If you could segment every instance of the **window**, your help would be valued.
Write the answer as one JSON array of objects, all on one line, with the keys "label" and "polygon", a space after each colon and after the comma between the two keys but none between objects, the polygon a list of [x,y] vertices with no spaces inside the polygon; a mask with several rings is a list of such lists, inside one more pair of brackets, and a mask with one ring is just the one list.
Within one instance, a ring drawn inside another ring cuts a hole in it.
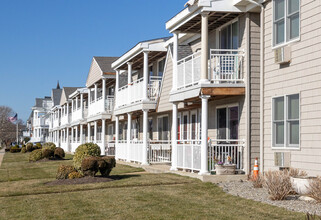
[{"label": "window", "polygon": [[223,49],[238,49],[238,39],[239,41],[238,32],[238,22],[235,22],[221,29],[220,34],[220,48]]},{"label": "window", "polygon": [[165,62],[166,59],[165,58],[161,60],[158,62],[158,76],[162,77],[164,72]]},{"label": "window", "polygon": [[300,0],[274,0],[274,4],[273,5],[274,9],[273,28],[274,33],[273,40],[273,44],[274,46],[285,43],[298,38],[299,36],[300,30],[299,32],[300,26]]},{"label": "window", "polygon": [[221,108],[217,109],[217,139],[222,139],[220,140],[229,139],[231,140],[238,139],[238,135],[239,117],[239,111],[237,106],[231,106],[233,107]]},{"label": "window", "polygon": [[153,120],[150,118],[148,121],[148,127],[149,139],[152,140],[153,140]]},{"label": "window", "polygon": [[183,118],[183,132],[182,130],[183,134],[183,140],[188,140],[188,122],[189,124],[188,119],[188,115],[185,115],[184,113]]},{"label": "window", "polygon": [[300,140],[300,126],[299,117],[300,113],[299,98],[299,94],[294,94],[296,95],[291,95],[274,98],[272,104],[273,111],[272,118],[273,116],[272,122],[273,134],[272,132],[273,147],[298,147]]},{"label": "window", "polygon": [[163,116],[158,118],[158,139],[161,140],[169,140],[169,120],[168,116]]}]

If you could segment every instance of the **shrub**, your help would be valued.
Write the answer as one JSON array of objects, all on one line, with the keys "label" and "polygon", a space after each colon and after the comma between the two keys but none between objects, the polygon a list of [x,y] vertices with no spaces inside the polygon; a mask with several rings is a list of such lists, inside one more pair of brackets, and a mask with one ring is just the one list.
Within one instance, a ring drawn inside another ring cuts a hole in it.
[{"label": "shrub", "polygon": [[307,176],[307,172],[305,171],[300,170],[296,168],[290,168],[289,171],[286,172],[288,172],[290,177],[305,177]]},{"label": "shrub", "polygon": [[26,153],[26,147],[25,146],[21,148],[21,153]]},{"label": "shrub", "polygon": [[34,150],[33,143],[30,143],[30,142],[26,144],[26,149],[28,152],[32,152]]},{"label": "shrub", "polygon": [[85,157],[82,162],[81,165],[81,170],[84,176],[95,176],[95,175],[98,171],[99,170],[98,161],[99,160],[98,157],[94,157],[93,156],[89,157]]},{"label": "shrub", "polygon": [[29,156],[29,162],[34,161],[32,162],[38,161],[42,159],[43,159],[42,151],[41,149],[37,149],[37,150],[32,151],[30,155]]},{"label": "shrub", "polygon": [[42,151],[43,158],[47,158],[48,159],[54,156],[54,151],[53,150],[48,148],[43,148],[45,149],[41,149]]},{"label": "shrub", "polygon": [[316,178],[311,180],[309,184],[310,191],[309,196],[313,198],[319,203],[321,203],[321,177],[319,176]]},{"label": "shrub", "polygon": [[262,188],[264,183],[264,178],[262,174],[260,172],[256,178],[253,176],[253,173],[250,177],[250,181],[251,181],[254,188]]},{"label": "shrub", "polygon": [[56,147],[56,145],[55,144],[51,142],[46,142],[48,143],[44,143],[42,147],[45,148],[50,149],[54,151],[55,151]]},{"label": "shrub", "polygon": [[70,173],[69,172],[68,179],[71,179],[82,178],[83,176],[80,172],[74,171]]},{"label": "shrub", "polygon": [[16,153],[21,151],[21,150],[18,145],[16,145],[12,147],[11,146],[10,151],[12,153]]},{"label": "shrub", "polygon": [[108,177],[113,168],[116,166],[116,161],[114,157],[109,156],[106,156],[101,158],[105,163],[107,165],[105,166],[99,162],[98,161],[99,170],[102,175],[102,176],[107,177]]},{"label": "shrub", "polygon": [[59,147],[55,149],[54,153],[54,157],[59,159],[63,159],[65,157],[65,153],[63,149]]},{"label": "shrub", "polygon": [[83,159],[87,156],[99,156],[101,152],[99,147],[97,144],[89,143],[88,143],[80,145],[76,150],[73,159],[74,166],[77,170],[81,170],[81,166]]},{"label": "shrub", "polygon": [[42,147],[41,143],[35,143],[37,144],[33,147],[36,149],[42,149]]},{"label": "shrub", "polygon": [[69,165],[60,165],[58,168],[56,176],[56,179],[68,179],[69,174],[75,171],[74,167]]},{"label": "shrub", "polygon": [[265,174],[265,179],[264,184],[268,191],[271,200],[284,200],[286,196],[293,192],[292,185],[291,186],[290,176],[288,171],[267,171]]}]

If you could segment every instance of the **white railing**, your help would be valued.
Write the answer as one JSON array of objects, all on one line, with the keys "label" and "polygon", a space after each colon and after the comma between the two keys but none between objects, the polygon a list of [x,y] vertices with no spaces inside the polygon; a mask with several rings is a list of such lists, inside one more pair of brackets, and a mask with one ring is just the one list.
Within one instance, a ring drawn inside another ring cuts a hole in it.
[{"label": "white railing", "polygon": [[106,97],[105,106],[106,112],[111,114],[113,112],[114,108],[114,96],[108,96]]},{"label": "white railing", "polygon": [[[243,154],[245,145],[245,141],[243,140],[210,140],[209,143],[208,153],[209,155],[209,170],[214,172],[215,168],[215,164],[219,161],[223,163],[227,163],[236,164],[236,169],[241,170],[245,169],[244,168],[243,159]],[[227,161],[228,157],[230,157],[231,161],[229,162]]]},{"label": "white railing", "polygon": [[110,113],[112,113],[114,105],[114,96],[107,96],[105,100],[105,104],[104,105],[104,101],[101,97],[94,102],[90,103],[88,109],[88,116],[96,115],[96,114],[105,112]]},{"label": "white railing", "polygon": [[105,149],[105,152],[106,156],[115,156],[115,141],[109,141],[111,142],[107,142]]},{"label": "white railing", "polygon": [[129,159],[130,161],[142,163],[143,157],[143,141],[137,140],[132,140],[131,142],[130,140],[129,153]]},{"label": "white railing", "polygon": [[188,87],[193,85],[198,84],[201,74],[201,55],[200,51],[199,51],[178,61],[177,64],[177,71],[178,69],[177,76],[177,89]]},{"label": "white railing", "polygon": [[[129,85],[124,86],[120,88],[119,89],[117,93],[116,106],[117,107],[119,107],[127,105],[136,103],[142,101],[144,97],[144,79],[142,78],[133,82]],[[148,85],[147,92],[147,97],[152,101],[156,101],[159,96],[160,86],[161,88],[162,77],[151,77]]]},{"label": "white railing", "polygon": [[60,126],[60,119],[55,119],[53,122],[53,128],[56,128]]},{"label": "white railing", "polygon": [[199,140],[181,140],[177,141],[177,167],[183,169],[187,169],[193,171],[199,171],[201,168],[201,141]]},{"label": "white railing", "polygon": [[61,125],[65,125],[69,124],[71,115],[70,112],[67,116],[67,114],[62,116],[61,121]]},{"label": "white railing", "polygon": [[243,82],[243,62],[244,52],[243,50],[215,49],[211,49],[210,52],[210,67],[211,81],[215,83],[223,83],[221,82],[228,83],[234,83]]},{"label": "white railing", "polygon": [[127,141],[118,141],[118,143],[116,143],[116,150],[115,154],[116,152],[115,156],[117,159],[126,160],[127,158]]},{"label": "white railing", "polygon": [[151,163],[171,163],[171,157],[172,151],[171,142],[169,141],[164,141],[152,140],[154,141],[149,141],[148,152],[148,162]]},{"label": "white railing", "polygon": [[101,143],[102,141],[102,133],[101,132],[97,132],[96,137],[96,139],[97,143]]},{"label": "white railing", "polygon": [[[244,82],[243,69],[243,62],[244,52],[243,50],[221,49],[210,49],[210,58],[208,62],[209,78],[212,83],[240,83]],[[199,83],[201,75],[201,56],[200,51],[195,53],[182,59],[177,62],[177,66],[178,70],[177,75],[177,89],[185,88],[196,85]]]},{"label": "white railing", "polygon": [[77,120],[82,120],[83,118],[83,113],[81,109],[79,109],[75,111],[72,113],[71,119],[72,117],[72,122],[79,121]]}]

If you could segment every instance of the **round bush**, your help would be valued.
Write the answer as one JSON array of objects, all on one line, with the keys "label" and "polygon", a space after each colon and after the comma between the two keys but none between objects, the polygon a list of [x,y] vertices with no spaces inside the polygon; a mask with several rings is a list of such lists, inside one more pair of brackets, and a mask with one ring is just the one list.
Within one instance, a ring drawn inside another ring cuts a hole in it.
[{"label": "round bush", "polygon": [[65,153],[63,149],[59,147],[55,149],[54,153],[54,157],[59,159],[63,159],[65,157]]},{"label": "round bush", "polygon": [[32,151],[29,156],[29,162],[33,162],[43,159],[42,151],[41,149],[37,149],[37,150]]},{"label": "round bush", "polygon": [[81,144],[76,150],[73,159],[74,166],[77,170],[81,170],[81,166],[83,159],[87,156],[100,156],[101,152],[99,147],[97,144],[91,143]]},{"label": "round bush", "polygon": [[42,147],[41,143],[35,143],[37,144],[33,147],[36,149],[42,149]]},{"label": "round bush", "polygon": [[10,151],[12,153],[16,153],[21,151],[21,150],[18,145],[16,145],[12,147],[11,146]]},{"label": "round bush", "polygon": [[81,170],[84,176],[91,176],[93,177],[98,172],[99,168],[98,161],[99,159],[97,157],[91,156],[93,157],[85,157],[82,162],[81,165]]},{"label": "round bush", "polygon": [[31,152],[34,150],[33,143],[30,142],[26,144],[26,151]]},{"label": "round bush", "polygon": [[99,170],[102,175],[102,176],[107,177],[108,177],[113,168],[116,166],[116,162],[115,157],[107,156],[101,158],[106,164],[106,166],[99,166]]},{"label": "round bush", "polygon": [[53,150],[48,148],[41,149],[42,151],[42,155],[43,157],[48,159],[54,156],[54,151]]},{"label": "round bush", "polygon": [[26,147],[25,146],[21,148],[21,153],[26,153]]},{"label": "round bush", "polygon": [[71,179],[82,178],[83,176],[80,172],[74,171],[70,173],[69,172],[68,179]]},{"label": "round bush", "polygon": [[44,148],[48,148],[53,150],[54,152],[56,148],[56,145],[55,144],[51,142],[46,142],[48,143],[44,143],[42,147]]},{"label": "round bush", "polygon": [[67,165],[60,165],[58,168],[56,176],[56,179],[68,179],[69,174],[75,171],[76,171],[73,166]]}]

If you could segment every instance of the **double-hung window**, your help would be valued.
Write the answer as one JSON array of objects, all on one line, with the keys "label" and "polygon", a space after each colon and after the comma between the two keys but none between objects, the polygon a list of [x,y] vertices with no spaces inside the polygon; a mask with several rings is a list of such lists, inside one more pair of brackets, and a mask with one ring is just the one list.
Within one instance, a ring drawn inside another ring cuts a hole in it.
[{"label": "double-hung window", "polygon": [[273,22],[273,30],[274,34],[273,39],[273,45],[275,46],[286,43],[299,38],[300,30],[300,0],[273,0],[273,15],[274,13]]},{"label": "double-hung window", "polygon": [[290,95],[273,98],[273,106],[272,104],[273,112],[272,116],[273,118],[272,124],[273,134],[272,132],[273,147],[290,148],[298,148],[300,140],[300,122],[299,117],[300,113],[299,98],[299,93],[294,95]]}]

